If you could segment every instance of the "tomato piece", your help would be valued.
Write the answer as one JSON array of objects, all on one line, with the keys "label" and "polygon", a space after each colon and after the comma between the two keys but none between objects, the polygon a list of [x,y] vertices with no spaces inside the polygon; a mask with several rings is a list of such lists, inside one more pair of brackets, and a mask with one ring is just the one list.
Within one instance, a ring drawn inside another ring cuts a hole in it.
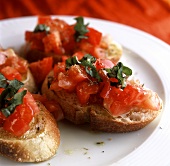
[{"label": "tomato piece", "polygon": [[22,80],[22,76],[21,75],[15,68],[8,66],[4,67],[2,70],[1,68],[1,72],[8,80],[12,80],[16,79],[20,81]]},{"label": "tomato piece", "polygon": [[65,62],[59,62],[59,63],[55,65],[53,69],[54,73],[54,77],[58,77],[58,74],[61,72],[65,72],[65,66],[66,68]]},{"label": "tomato piece", "polygon": [[10,117],[11,118],[8,118],[5,122],[3,126],[4,130],[8,131],[9,132],[10,132],[16,136],[18,136],[18,137],[23,135],[28,129],[29,131],[29,125],[28,125],[23,121],[25,120],[20,119],[19,114],[20,113],[15,112],[17,113],[13,113]]},{"label": "tomato piece", "polygon": [[102,33],[94,29],[95,28],[88,27],[89,32],[87,32],[85,36],[88,36],[88,39],[87,39],[89,43],[90,43],[95,46],[100,44],[101,39],[102,37]]},{"label": "tomato piece", "polygon": [[53,61],[52,57],[47,57],[39,61],[30,63],[30,69],[32,73],[37,85],[40,86],[46,77],[48,73],[52,70],[53,65]]},{"label": "tomato piece", "polygon": [[123,90],[119,88],[113,87],[111,89],[109,93],[105,99],[104,97],[104,107],[110,111],[114,116],[117,116],[126,113],[131,109],[135,107],[146,109],[156,110],[160,109],[161,104],[157,94],[145,89],[141,86],[136,87],[132,85],[128,84]]},{"label": "tomato piece", "polygon": [[61,39],[62,45],[64,49],[66,54],[72,54],[74,51],[76,47],[76,43],[77,44],[74,37],[75,32],[74,27],[75,26],[70,25],[72,26],[67,26],[61,31],[63,32],[60,32]]},{"label": "tomato piece", "polygon": [[28,65],[26,60],[19,57],[15,58],[16,60],[17,61],[13,61],[13,65],[16,70],[21,74],[26,74],[28,70]]},{"label": "tomato piece", "polygon": [[103,86],[101,92],[100,91],[100,95],[102,98],[106,98],[108,96],[111,89],[110,82],[109,81],[105,81],[104,83],[103,81]]},{"label": "tomato piece", "polygon": [[82,81],[84,82],[80,82],[76,87],[76,93],[81,104],[83,105],[88,103],[89,99],[91,94],[96,94],[98,92],[99,88],[98,84],[93,84],[86,81]]},{"label": "tomato piece", "polygon": [[25,34],[25,39],[30,45],[30,49],[33,50],[35,49],[36,50],[44,51],[44,44],[42,40],[43,40],[43,39],[47,34],[44,32],[40,32],[36,33],[28,31],[26,31]]},{"label": "tomato piece", "polygon": [[26,60],[20,57],[16,56],[11,56],[9,53],[8,57],[9,56],[6,60],[4,64],[0,67],[2,68],[8,66],[15,68],[19,73],[23,74],[27,73],[28,65]]},{"label": "tomato piece", "polygon": [[57,54],[63,54],[64,52],[63,48],[62,50],[62,45],[59,32],[57,31],[54,32],[49,34],[43,38],[44,50],[46,53],[53,52]]},{"label": "tomato piece", "polygon": [[97,59],[95,63],[95,66],[97,70],[99,70],[105,68],[112,68],[114,66],[113,62],[107,59]]},{"label": "tomato piece", "polygon": [[87,41],[86,40],[82,40],[78,43],[77,44],[77,48],[76,52],[79,51],[81,51],[85,53],[88,53],[94,56],[94,46]]},{"label": "tomato piece", "polygon": [[[7,131],[11,132],[12,133],[16,136],[20,136],[24,134],[28,129],[29,131],[29,124],[34,116],[39,113],[39,109],[32,95],[27,90],[27,92],[23,99],[23,103],[17,106],[14,112],[7,118],[6,119],[4,123],[3,128]],[[18,91],[20,92],[25,89],[23,88]]]},{"label": "tomato piece", "polygon": [[78,83],[82,81],[87,79],[88,78],[86,74],[86,73],[81,70],[80,66],[74,65],[76,66],[71,66],[69,70],[64,73],[60,72],[58,75],[58,86],[64,89],[71,91],[73,91]]},{"label": "tomato piece", "polygon": [[[23,99],[23,104],[27,105],[29,108],[30,109],[31,109],[34,115],[37,115],[39,113],[39,109],[36,102],[35,101],[32,94],[28,91],[27,92]],[[20,92],[24,90],[24,88],[22,88],[17,92]],[[20,107],[22,105],[21,103]]]},{"label": "tomato piece", "polygon": [[76,56],[78,60],[80,60],[84,57],[85,53],[81,51],[77,51],[79,52],[75,52],[72,56],[72,57]]}]

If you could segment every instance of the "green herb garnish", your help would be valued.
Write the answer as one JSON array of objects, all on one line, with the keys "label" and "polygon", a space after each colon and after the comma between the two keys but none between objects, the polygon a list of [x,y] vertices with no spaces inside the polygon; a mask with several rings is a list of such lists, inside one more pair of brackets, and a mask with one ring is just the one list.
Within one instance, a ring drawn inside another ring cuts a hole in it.
[{"label": "green herb garnish", "polygon": [[74,27],[75,32],[76,30],[75,34],[75,38],[76,42],[78,42],[82,39],[87,39],[88,37],[84,35],[88,32],[90,31],[87,29],[88,24],[89,26],[88,22],[85,26],[83,17],[77,17],[75,18],[74,18],[77,22]]},{"label": "green herb garnish", "polygon": [[38,24],[35,28],[33,32],[35,33],[42,32],[46,32],[47,35],[50,31],[50,27],[44,24]]},{"label": "green herb garnish", "polygon": [[23,104],[22,103],[23,97],[24,97],[27,91],[26,90],[20,91],[22,92],[17,93],[20,88],[24,85],[23,83],[17,80],[7,80],[0,72],[0,88],[4,88],[4,89],[0,95],[0,111],[5,115],[3,116],[7,117],[13,113],[17,105]]},{"label": "green herb garnish", "polygon": [[80,61],[82,66],[84,66],[87,73],[92,77],[97,79],[99,83],[100,82],[102,81],[102,80],[96,68],[96,67],[92,64],[96,62],[96,58],[90,55],[91,54],[86,54]]},{"label": "green herb garnish", "polygon": [[80,64],[80,63],[77,58],[78,57],[74,56],[69,58],[66,60],[66,70],[68,70],[71,66],[76,64]]},{"label": "green herb garnish", "polygon": [[111,78],[115,78],[119,81],[117,82],[111,83],[112,86],[121,86],[121,88],[125,88],[126,86],[126,80],[128,76],[132,75],[132,70],[129,68],[125,66],[124,66],[122,62],[120,62],[115,66],[113,68],[105,69],[107,72],[107,76]]}]

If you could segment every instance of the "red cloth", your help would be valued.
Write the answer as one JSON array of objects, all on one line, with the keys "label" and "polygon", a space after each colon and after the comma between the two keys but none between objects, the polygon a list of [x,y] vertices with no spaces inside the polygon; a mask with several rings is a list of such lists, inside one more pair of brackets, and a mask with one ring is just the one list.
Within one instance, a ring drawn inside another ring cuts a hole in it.
[{"label": "red cloth", "polygon": [[149,33],[157,37],[170,44],[170,0],[110,0],[25,0],[0,0],[0,19],[12,18],[16,17],[36,15],[78,15],[104,19],[121,23],[140,29]]}]

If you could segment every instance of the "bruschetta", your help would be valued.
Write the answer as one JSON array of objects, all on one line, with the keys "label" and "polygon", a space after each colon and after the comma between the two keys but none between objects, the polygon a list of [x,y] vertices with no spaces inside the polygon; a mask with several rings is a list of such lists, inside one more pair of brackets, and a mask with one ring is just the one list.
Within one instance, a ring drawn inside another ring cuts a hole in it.
[{"label": "bruschetta", "polygon": [[8,49],[4,50],[0,48],[0,73],[2,73],[7,79],[11,80],[16,79],[24,83],[24,87],[26,87],[29,91],[33,93],[37,91],[37,88],[33,77],[31,72],[29,68],[29,65],[27,61],[16,54],[13,49]]},{"label": "bruschetta", "polygon": [[50,99],[55,99],[61,106],[63,111],[64,117],[75,124],[82,124],[89,123],[92,129],[107,132],[128,132],[138,130],[146,126],[157,117],[162,108],[162,101],[158,95],[158,94],[149,89],[145,88],[138,80],[131,79],[132,70],[124,65],[120,62],[116,64],[112,63],[112,61],[105,59],[97,59],[89,54],[85,54],[83,58],[79,59],[75,56],[69,58],[64,62],[58,63],[45,79],[42,88],[42,93],[46,95]]},{"label": "bruschetta", "polygon": [[110,36],[106,35],[106,36],[97,30],[84,23],[84,17],[78,17],[74,18],[77,23],[71,25],[60,19],[49,17],[51,16],[42,17],[42,16],[38,18],[38,22],[34,30],[25,32],[26,47],[26,51],[25,58],[30,62],[37,61],[49,56],[52,56],[54,60],[54,63],[58,62],[62,60],[63,56],[69,56],[73,55],[76,51],[82,51],[86,53],[90,53],[92,55],[97,58],[105,58],[110,59],[115,62],[119,60],[122,54],[122,49],[120,45],[113,40]]},{"label": "bruschetta", "polygon": [[55,120],[52,116],[40,102],[35,101],[31,93],[25,88],[23,88],[23,83],[15,79],[13,80],[8,80],[0,73],[0,154],[13,160],[20,162],[39,162],[47,160],[53,157],[56,153],[60,143],[60,133]]}]

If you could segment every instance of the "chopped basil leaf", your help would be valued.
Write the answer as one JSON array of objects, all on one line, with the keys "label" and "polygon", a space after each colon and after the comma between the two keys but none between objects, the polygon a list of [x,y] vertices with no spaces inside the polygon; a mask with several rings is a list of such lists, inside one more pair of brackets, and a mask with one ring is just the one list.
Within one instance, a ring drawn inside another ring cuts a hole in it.
[{"label": "chopped basil leaf", "polygon": [[0,95],[0,111],[7,117],[13,113],[17,105],[22,104],[23,97],[24,97],[27,91],[25,90],[24,90],[21,92],[17,93],[20,88],[24,85],[23,83],[17,80],[7,80],[1,73],[0,76],[0,88],[4,88],[4,89]]},{"label": "chopped basil leaf", "polygon": [[6,79],[0,72],[0,87],[2,88],[6,88],[8,84]]},{"label": "chopped basil leaf", "polygon": [[125,66],[124,66],[122,62],[119,62],[117,65],[112,68],[106,69],[105,69],[107,72],[107,76],[111,78],[115,78],[119,81],[117,83],[115,82],[113,83],[111,82],[112,87],[113,86],[121,86],[121,88],[125,88],[126,86],[126,80],[128,76],[132,75],[132,70],[129,68]]},{"label": "chopped basil leaf", "polygon": [[50,27],[44,24],[38,24],[35,28],[33,32],[36,33],[40,32],[44,32],[45,31],[47,35],[50,31]]},{"label": "chopped basil leaf", "polygon": [[9,83],[8,87],[6,88],[10,89],[10,91],[8,95],[7,94],[7,98],[12,98],[10,97],[14,96],[15,92],[16,94],[17,92],[24,84],[21,82],[15,79],[13,81],[12,79]]},{"label": "chopped basil leaf", "polygon": [[76,42],[78,42],[82,39],[87,39],[88,37],[84,35],[88,32],[90,31],[87,29],[87,26],[90,24],[86,24],[85,26],[83,17],[76,17],[75,19],[77,22],[74,27],[75,32],[76,30],[75,34],[75,38]]},{"label": "chopped basil leaf", "polygon": [[66,62],[66,70],[70,68],[72,65],[79,64],[79,62],[76,56],[74,56],[72,57],[67,59]]},{"label": "chopped basil leaf", "polygon": [[79,61],[83,62],[87,62],[86,61],[89,63],[95,63],[96,62],[96,58],[89,54],[87,54]]},{"label": "chopped basil leaf", "polygon": [[6,103],[8,106],[4,108],[1,109],[2,113],[7,117],[14,112],[15,109],[17,105],[18,105],[22,104],[23,100],[23,98],[27,92],[27,90],[24,90],[20,92],[15,94],[13,98],[11,100],[7,100]]}]

